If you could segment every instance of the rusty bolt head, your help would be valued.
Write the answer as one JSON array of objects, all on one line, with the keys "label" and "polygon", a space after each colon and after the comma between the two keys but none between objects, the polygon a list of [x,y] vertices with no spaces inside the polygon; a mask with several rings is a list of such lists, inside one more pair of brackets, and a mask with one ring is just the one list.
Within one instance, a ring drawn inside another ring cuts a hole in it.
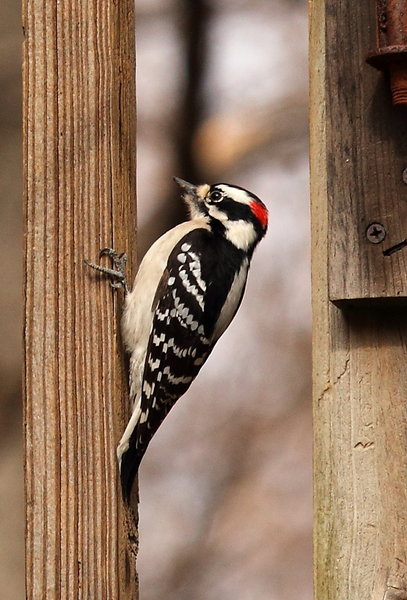
[{"label": "rusty bolt head", "polygon": [[377,27],[376,35],[377,48],[367,56],[367,62],[376,68],[389,72],[389,77],[393,101],[394,105],[402,105],[407,106],[407,12],[405,9],[405,0],[376,0]]},{"label": "rusty bolt head", "polygon": [[383,225],[377,222],[374,222],[367,226],[366,233],[366,237],[369,242],[373,244],[378,244],[384,241],[386,235],[386,231]]}]

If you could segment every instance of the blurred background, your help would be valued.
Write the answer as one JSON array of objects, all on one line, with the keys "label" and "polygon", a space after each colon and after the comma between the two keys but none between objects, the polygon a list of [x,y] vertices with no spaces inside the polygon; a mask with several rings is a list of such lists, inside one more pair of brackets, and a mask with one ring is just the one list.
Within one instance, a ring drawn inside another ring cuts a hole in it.
[{"label": "blurred background", "polygon": [[[270,229],[254,256],[245,299],[234,322],[218,344],[192,388],[169,415],[150,446],[140,470],[140,600],[312,600],[311,411],[310,372],[310,285],[307,112],[308,90],[307,57],[307,0],[137,0],[138,190],[140,257],[158,235],[185,217],[172,174],[196,183],[228,182],[245,187],[263,199],[270,211]],[[1,251],[0,326],[0,502],[0,597],[13,600],[23,599],[23,491],[21,409],[21,160],[20,5],[13,0],[3,0],[0,23],[1,100],[0,105],[0,247]]]}]

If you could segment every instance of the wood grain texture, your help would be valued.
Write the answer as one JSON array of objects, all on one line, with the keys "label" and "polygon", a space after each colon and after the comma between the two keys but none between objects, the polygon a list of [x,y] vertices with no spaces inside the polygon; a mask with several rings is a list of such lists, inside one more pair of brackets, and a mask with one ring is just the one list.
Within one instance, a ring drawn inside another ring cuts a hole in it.
[{"label": "wood grain texture", "polygon": [[[329,293],[332,300],[338,302],[358,299],[407,298],[407,247],[389,256],[384,256],[382,252],[407,238],[407,186],[403,181],[402,174],[407,164],[407,119],[405,108],[392,106],[390,88],[385,76],[365,63],[366,54],[376,45],[376,2],[365,0],[356,3],[352,0],[326,1],[325,53],[327,148],[330,243],[329,250]],[[383,243],[373,244],[367,240],[366,231],[370,223],[381,223],[387,232]]]},{"label": "wood grain texture", "polygon": [[136,515],[123,512],[119,493],[115,447],[123,429],[128,410],[126,376],[120,344],[119,325],[121,298],[83,263],[84,256],[95,261],[101,248],[108,245],[129,253],[131,265],[135,265],[135,99],[134,12],[132,0],[46,0],[25,0],[23,4],[24,45],[24,102],[25,245],[25,439],[27,599],[31,600],[74,599],[137,599],[137,585],[135,569]]},{"label": "wood grain texture", "polygon": [[[335,234],[332,212],[337,205],[338,219],[343,217],[341,199],[334,206],[331,191],[335,174],[331,167],[333,159],[337,164],[341,159],[341,148],[332,145],[333,137],[328,133],[334,122],[326,117],[332,92],[327,84],[326,19],[338,14],[330,1],[314,0],[310,3],[311,25],[310,65],[311,73],[311,188],[312,228],[314,452],[315,527],[314,536],[315,600],[407,600],[407,376],[405,367],[407,359],[407,318],[403,308],[379,309],[364,305],[343,312],[329,300],[329,288],[332,264],[329,260],[332,238]],[[360,9],[353,5],[352,18],[360,18]],[[354,180],[357,174],[349,167],[349,180]],[[361,189],[365,183],[360,179],[356,189]],[[346,189],[348,179],[341,184]],[[367,174],[359,172],[361,178]]]}]

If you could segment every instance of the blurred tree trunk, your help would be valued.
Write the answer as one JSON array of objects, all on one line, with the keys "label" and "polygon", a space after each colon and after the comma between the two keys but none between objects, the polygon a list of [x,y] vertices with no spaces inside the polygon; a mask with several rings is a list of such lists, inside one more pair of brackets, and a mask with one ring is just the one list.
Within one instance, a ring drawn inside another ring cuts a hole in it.
[{"label": "blurred tree trunk", "polygon": [[181,4],[182,24],[182,32],[185,48],[185,70],[187,74],[180,112],[179,128],[175,131],[178,143],[178,158],[181,172],[180,176],[188,181],[199,183],[203,182],[203,174],[199,164],[197,164],[193,147],[193,142],[204,115],[206,97],[204,90],[206,71],[208,64],[208,40],[209,28],[212,10],[207,0],[198,0],[193,3],[187,0]]},{"label": "blurred tree trunk", "polygon": [[24,154],[25,185],[25,346],[26,540],[27,596],[28,600],[81,598],[104,600],[138,598],[135,565],[136,516],[131,513],[124,515],[119,490],[115,449],[127,416],[127,387],[119,336],[120,303],[108,285],[84,267],[83,257],[95,259],[101,247],[110,245],[127,252],[135,265],[135,111],[134,8],[131,0],[89,0],[85,3],[62,0],[25,0],[23,6],[24,32]]},{"label": "blurred tree trunk", "polygon": [[[213,10],[207,0],[197,0],[193,2],[184,0],[176,10],[176,16],[179,23],[182,46],[185,80],[180,102],[172,127],[172,133],[174,141],[175,154],[174,158],[175,170],[174,174],[188,181],[195,183],[205,183],[205,174],[196,159],[196,153],[194,149],[194,141],[204,116],[206,96],[204,92],[205,79],[208,60],[208,37],[210,20]],[[168,193],[168,199],[163,201],[142,232],[140,238],[141,255],[145,253],[148,248],[160,235],[186,218],[185,209],[183,202],[173,203],[173,197],[179,192],[175,190],[173,182],[169,182]]]}]

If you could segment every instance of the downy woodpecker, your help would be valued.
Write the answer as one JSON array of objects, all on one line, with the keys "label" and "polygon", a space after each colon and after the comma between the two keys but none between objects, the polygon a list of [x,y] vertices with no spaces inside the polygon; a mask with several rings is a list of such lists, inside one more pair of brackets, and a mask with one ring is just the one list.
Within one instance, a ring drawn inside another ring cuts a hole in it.
[{"label": "downy woodpecker", "polygon": [[268,215],[266,207],[258,197],[243,188],[223,183],[196,185],[174,178],[183,191],[183,196],[189,211],[190,220],[178,225],[160,237],[151,247],[142,260],[131,291],[127,290],[123,270],[123,257],[110,250],[101,251],[113,259],[116,270],[90,265],[119,279],[126,289],[125,305],[122,323],[123,339],[130,358],[129,384],[132,414],[117,449],[124,501],[129,501],[133,483],[141,460],[154,434],[174,404],[187,390],[205,362],[217,341],[229,325],[240,305],[245,288],[250,263],[254,249],[267,231]]}]

